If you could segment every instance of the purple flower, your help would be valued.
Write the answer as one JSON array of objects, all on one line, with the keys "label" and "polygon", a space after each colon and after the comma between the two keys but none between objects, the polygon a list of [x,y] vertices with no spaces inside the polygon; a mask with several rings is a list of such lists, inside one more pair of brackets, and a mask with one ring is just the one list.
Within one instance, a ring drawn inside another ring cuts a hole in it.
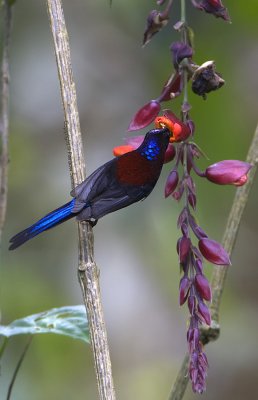
[{"label": "purple flower", "polygon": [[197,274],[195,278],[195,286],[198,292],[203,299],[207,301],[211,301],[211,289],[209,283],[207,279],[204,275],[200,274]]},{"label": "purple flower", "polygon": [[163,14],[162,14],[156,10],[152,10],[149,14],[147,18],[147,23],[146,28],[144,33],[143,44],[144,45],[146,45],[156,33],[157,33],[168,23],[168,19],[169,19],[167,15],[163,16]]},{"label": "purple flower", "polygon": [[195,1],[197,0],[192,0],[192,4],[197,8],[206,12],[214,15],[215,17],[224,19],[225,21],[230,22],[230,18],[227,10],[223,5],[221,0],[202,0],[201,2]]},{"label": "purple flower", "polygon": [[175,42],[171,45],[170,49],[172,53],[173,59],[173,63],[176,70],[178,70],[179,65],[181,61],[185,58],[191,58],[193,54],[193,49],[187,44],[183,42]]},{"label": "purple flower", "polygon": [[182,305],[184,304],[187,299],[189,293],[190,285],[191,287],[191,282],[188,277],[184,276],[181,280],[180,282],[179,291],[179,304]]},{"label": "purple flower", "polygon": [[201,317],[206,324],[209,325],[211,324],[211,316],[209,310],[209,309],[204,302],[200,301],[199,300],[198,307],[198,312]]},{"label": "purple flower", "polygon": [[237,186],[241,186],[245,184],[247,180],[247,174],[251,168],[250,164],[242,161],[236,160],[225,160],[214,164],[210,166],[206,169],[205,174],[206,178],[210,181],[217,184],[224,185],[229,184]]},{"label": "purple flower", "polygon": [[202,238],[199,242],[199,248],[202,255],[210,262],[214,264],[221,265],[231,265],[230,259],[229,256],[221,244],[211,239],[206,238]]}]

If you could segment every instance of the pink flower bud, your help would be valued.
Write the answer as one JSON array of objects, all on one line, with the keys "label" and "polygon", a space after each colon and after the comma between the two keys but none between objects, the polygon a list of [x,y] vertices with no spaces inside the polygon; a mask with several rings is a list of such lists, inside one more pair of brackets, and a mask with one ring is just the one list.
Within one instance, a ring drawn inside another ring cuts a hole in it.
[{"label": "pink flower bud", "polygon": [[247,174],[251,167],[249,163],[237,160],[225,160],[214,164],[208,167],[205,172],[205,175],[207,179],[214,183],[222,185],[231,184],[236,186],[240,186],[246,183],[247,179]]},{"label": "pink flower bud", "polygon": [[220,244],[212,239],[204,238],[199,241],[199,248],[202,255],[210,262],[214,264],[221,265],[231,265],[231,264],[229,256],[221,244]]},{"label": "pink flower bud", "polygon": [[198,292],[203,299],[207,301],[211,301],[211,289],[209,283],[207,279],[204,275],[200,274],[197,274],[195,277],[195,286]]},{"label": "pink flower bud", "polygon": [[177,186],[179,178],[178,173],[176,170],[172,170],[168,176],[165,187],[165,196],[166,198],[171,194],[173,193]]},{"label": "pink flower bud", "polygon": [[180,280],[179,293],[179,304],[182,305],[184,304],[188,296],[190,287],[191,285],[191,281],[185,276]]},{"label": "pink flower bud", "polygon": [[208,325],[212,324],[211,323],[211,317],[210,312],[208,308],[204,303],[200,301],[198,304],[198,312],[203,321]]},{"label": "pink flower bud", "polygon": [[133,131],[141,129],[147,126],[152,123],[159,113],[161,107],[159,102],[155,100],[151,100],[150,102],[145,105],[139,110],[138,111],[133,118],[129,126],[128,131]]}]

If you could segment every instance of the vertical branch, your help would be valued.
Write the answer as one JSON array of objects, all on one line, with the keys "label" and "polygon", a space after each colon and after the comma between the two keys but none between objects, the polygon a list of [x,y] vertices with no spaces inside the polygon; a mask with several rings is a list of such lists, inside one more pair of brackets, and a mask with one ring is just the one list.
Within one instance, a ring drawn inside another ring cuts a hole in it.
[{"label": "vertical branch", "polygon": [[[115,400],[111,365],[105,325],[100,295],[99,278],[99,271],[94,259],[94,251],[93,234],[91,226],[85,222],[78,223],[79,233],[79,263],[78,274],[89,323],[91,342],[95,363],[95,368],[98,386],[100,400]],[[50,24],[53,37],[60,84],[65,118],[65,135],[67,144],[68,158],[72,187],[76,186],[85,179],[85,168],[81,135],[75,88],[72,72],[69,42],[63,13],[61,0],[47,0],[47,7],[49,15]]]},{"label": "vertical branch", "polygon": [[8,175],[8,146],[9,124],[9,86],[10,74],[9,70],[10,50],[11,27],[12,23],[12,7],[7,0],[4,0],[2,5],[3,9],[3,17],[4,21],[3,26],[3,47],[1,71],[1,103],[0,126],[0,246],[4,225],[7,205]]},{"label": "vertical branch", "polygon": [[[223,246],[230,256],[235,244],[241,220],[245,208],[247,203],[249,194],[253,184],[257,168],[258,158],[258,125],[257,125],[252,142],[247,155],[246,161],[252,165],[252,169],[248,174],[248,180],[245,185],[237,189],[226,227],[222,242]],[[224,266],[220,268],[214,268],[211,281],[211,287],[213,295],[213,300],[211,306],[211,316],[213,321],[217,324],[219,323],[219,310],[228,268]]]}]

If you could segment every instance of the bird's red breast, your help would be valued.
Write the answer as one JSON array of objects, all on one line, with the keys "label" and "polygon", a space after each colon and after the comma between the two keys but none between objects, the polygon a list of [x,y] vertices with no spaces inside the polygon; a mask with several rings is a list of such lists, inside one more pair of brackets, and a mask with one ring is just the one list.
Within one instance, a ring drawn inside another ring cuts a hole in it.
[{"label": "bird's red breast", "polygon": [[119,182],[125,184],[138,185],[142,185],[156,181],[160,173],[162,165],[162,161],[159,159],[151,161],[147,159],[137,152],[133,152],[122,155],[124,156],[117,159],[117,178]]}]

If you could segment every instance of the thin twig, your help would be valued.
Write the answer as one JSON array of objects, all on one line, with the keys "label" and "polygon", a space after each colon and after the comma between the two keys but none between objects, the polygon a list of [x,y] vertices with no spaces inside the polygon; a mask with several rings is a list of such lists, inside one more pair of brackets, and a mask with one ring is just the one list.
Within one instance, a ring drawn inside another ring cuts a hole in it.
[{"label": "thin twig", "polygon": [[22,364],[28,350],[33,338],[33,335],[31,335],[19,359],[15,369],[10,383],[8,389],[6,400],[10,400],[13,387],[17,376]]},{"label": "thin twig", "polygon": [[12,25],[12,6],[10,6],[8,0],[4,0],[2,5],[3,11],[3,17],[4,21],[3,26],[3,47],[1,71],[1,103],[0,126],[0,246],[4,225],[7,205],[8,163],[8,146],[9,124],[9,86],[10,74],[9,70],[10,52],[11,27]]},{"label": "thin twig", "polygon": [[[79,231],[79,263],[78,274],[89,323],[91,342],[95,363],[95,369],[98,383],[99,397],[102,400],[115,400],[111,365],[103,312],[101,302],[99,282],[99,271],[94,259],[94,248],[93,233],[90,224],[84,222],[78,223]],[[76,186],[85,179],[85,167],[79,119],[76,96],[75,85],[73,78],[72,72],[70,50],[68,36],[62,6],[61,0],[47,0],[47,6],[54,43],[63,104],[65,117],[65,135],[67,144],[69,165],[72,187]]]},{"label": "thin twig", "polygon": [[[235,196],[228,219],[223,238],[222,244],[226,251],[231,255],[235,244],[242,216],[248,200],[249,194],[253,184],[258,162],[258,125],[257,125],[251,145],[250,145],[246,161],[253,166],[248,175],[248,180],[245,185],[237,189]],[[211,287],[213,295],[213,298],[211,306],[211,312],[212,322],[210,327],[202,331],[202,342],[207,345],[209,342],[218,338],[220,329],[219,324],[219,311],[226,278],[229,267],[224,266],[214,267],[211,282]],[[186,356],[183,362],[169,397],[169,400],[181,400],[183,397],[189,380],[187,375],[186,364],[188,356]]]}]

